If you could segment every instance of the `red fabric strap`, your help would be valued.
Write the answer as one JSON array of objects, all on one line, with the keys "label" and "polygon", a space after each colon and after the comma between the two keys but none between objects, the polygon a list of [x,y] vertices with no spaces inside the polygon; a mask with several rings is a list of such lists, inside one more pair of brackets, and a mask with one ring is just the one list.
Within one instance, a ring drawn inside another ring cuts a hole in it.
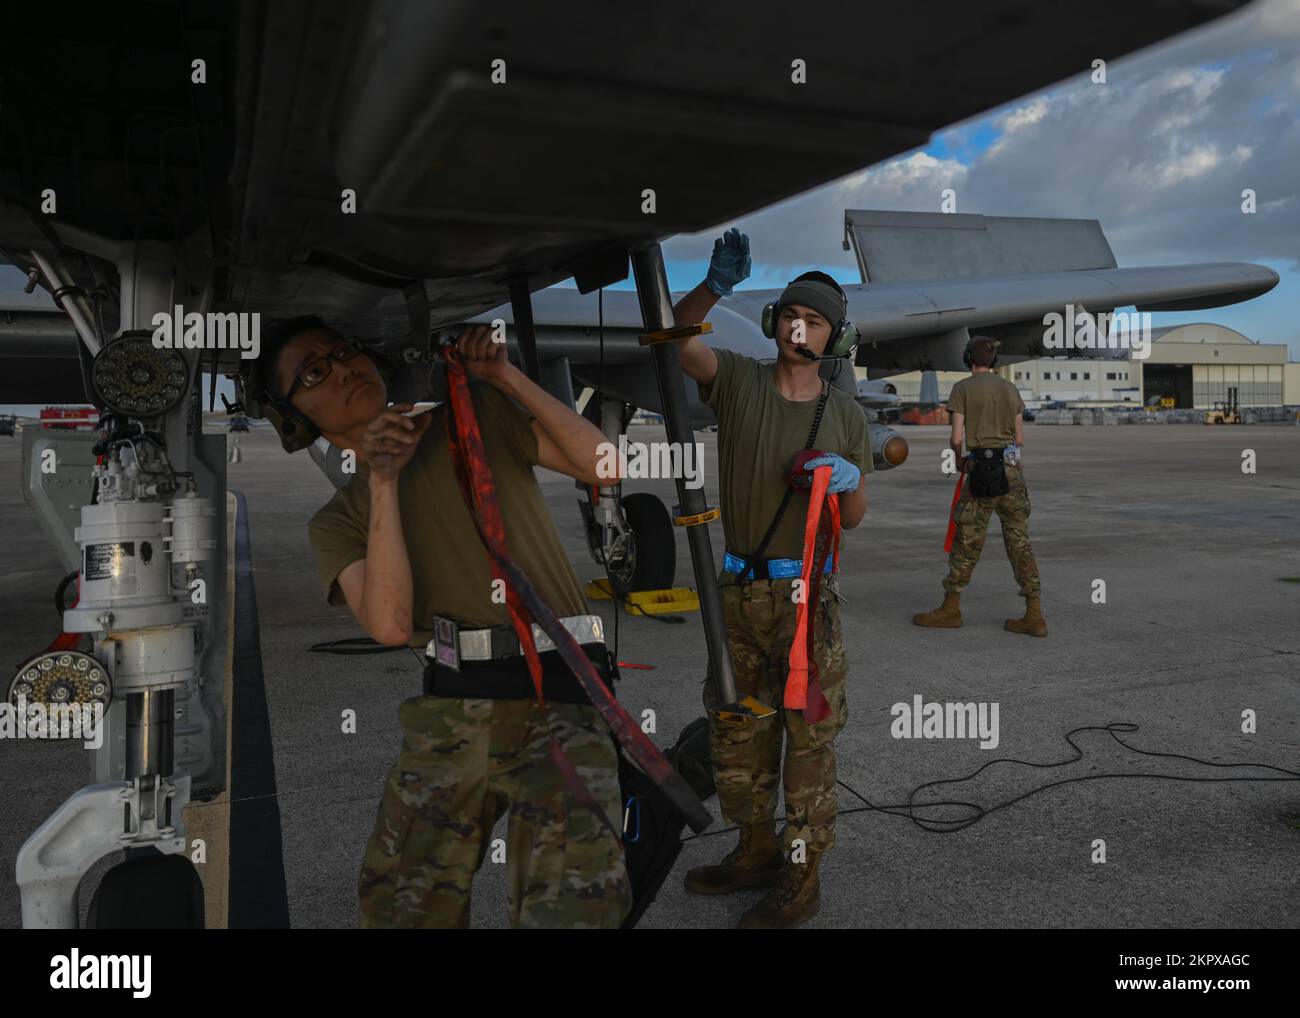
[{"label": "red fabric strap", "polygon": [[959,471],[957,478],[953,499],[950,508],[950,515],[945,539],[944,550],[946,554],[951,554],[957,524],[955,512],[962,493],[964,473]]},{"label": "red fabric strap", "polygon": [[[532,634],[533,621],[547,634],[628,756],[686,816],[694,829],[702,830],[711,819],[695,794],[626,710],[616,701],[589,658],[509,556],[501,512],[470,393],[467,374],[454,347],[444,346],[441,351],[447,367],[448,398],[447,431],[453,465],[476,527],[488,553],[494,577],[504,580],[508,613],[526,657],[538,698],[542,704],[542,671]],[[592,797],[559,746],[552,737],[551,754],[563,774],[571,794],[592,808],[609,829],[619,832]]]},{"label": "red fabric strap", "polygon": [[828,557],[833,563],[832,569],[837,569],[840,519],[838,494],[827,494],[832,469],[829,465],[815,468],[804,532],[801,584],[803,596],[797,607],[795,634],[791,646],[788,675],[783,700],[784,708],[802,710],[808,723],[815,724],[831,714],[830,706],[821,690],[814,646],[816,610],[820,602],[820,587]]}]

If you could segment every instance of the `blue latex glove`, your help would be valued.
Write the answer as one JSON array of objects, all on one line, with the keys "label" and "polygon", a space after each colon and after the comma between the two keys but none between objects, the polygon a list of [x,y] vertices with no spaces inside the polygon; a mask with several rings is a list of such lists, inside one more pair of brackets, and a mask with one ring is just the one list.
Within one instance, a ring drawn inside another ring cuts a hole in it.
[{"label": "blue latex glove", "polygon": [[730,296],[733,287],[749,277],[751,268],[748,236],[733,227],[715,242],[705,283],[709,290],[717,296]]},{"label": "blue latex glove", "polygon": [[837,494],[856,490],[859,484],[861,473],[858,467],[837,454],[828,454],[808,461],[804,468],[810,471],[822,466],[830,466],[833,470],[827,492]]}]

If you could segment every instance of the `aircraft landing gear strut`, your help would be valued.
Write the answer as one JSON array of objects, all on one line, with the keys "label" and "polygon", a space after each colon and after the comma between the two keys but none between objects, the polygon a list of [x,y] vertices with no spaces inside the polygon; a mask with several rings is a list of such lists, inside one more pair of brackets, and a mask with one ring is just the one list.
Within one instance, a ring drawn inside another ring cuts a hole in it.
[{"label": "aircraft landing gear strut", "polygon": [[[710,516],[703,489],[687,487],[684,476],[675,479],[681,507],[678,522],[694,519],[698,522],[685,526],[701,608],[708,651],[720,718],[732,722],[772,715],[774,710],[751,697],[738,698],[733,670],[726,641],[720,596],[708,532],[704,524]],[[650,336],[675,328],[674,314],[660,245],[656,243],[631,252],[632,267],[645,328]],[[652,356],[663,410],[668,441],[684,449],[694,442],[687,406],[686,393],[677,345],[670,341],[651,342]]]},{"label": "aircraft landing gear strut", "polygon": [[[149,337],[156,311],[172,316],[189,277],[174,246],[153,241],[119,243],[83,234],[77,243],[117,265],[120,281],[120,333],[112,339],[100,335],[59,258],[32,251],[32,258],[78,329],[78,340],[96,353],[89,372],[94,390],[86,393],[102,410],[92,466],[95,493],[71,535],[79,563],[78,604],[62,613],[65,634],[89,634],[94,649],[53,659],[56,667],[99,669],[107,676],[92,692],[112,686],[94,722],[94,783],[74,794],[22,844],[15,865],[24,928],[78,928],[78,885],[97,860],[120,851],[128,857],[104,873],[92,900],[87,923],[108,928],[203,928],[203,882],[188,855],[183,810],[190,800],[195,778],[215,769],[212,714],[202,702],[203,677],[216,671],[214,649],[225,645],[220,614],[224,568],[217,570],[217,518],[226,496],[212,468],[214,445],[202,435],[195,391],[200,351],[160,345]],[[18,697],[38,688],[45,663],[19,674],[10,693]],[[58,702],[86,704],[79,686],[70,679]],[[207,312],[209,296],[199,298],[200,315]]]},{"label": "aircraft landing gear strut", "polygon": [[[675,584],[676,560],[675,529],[667,506],[654,494],[645,491],[621,496],[621,485],[615,484],[591,488],[579,482],[577,486],[587,495],[579,503],[590,552],[595,562],[605,567],[616,598],[621,602],[632,592],[671,589]],[[619,399],[596,399],[593,394],[593,403],[587,407],[586,417],[598,426],[611,446],[617,447],[631,418],[631,408]]]}]

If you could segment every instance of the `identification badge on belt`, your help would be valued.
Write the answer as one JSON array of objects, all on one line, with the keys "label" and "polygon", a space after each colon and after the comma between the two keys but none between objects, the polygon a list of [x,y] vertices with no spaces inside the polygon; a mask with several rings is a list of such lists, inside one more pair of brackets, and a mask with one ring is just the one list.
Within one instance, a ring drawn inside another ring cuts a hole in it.
[{"label": "identification badge on belt", "polygon": [[435,615],[433,622],[434,626],[435,660],[441,665],[455,671],[459,671],[460,657],[459,651],[458,624],[453,620]]}]

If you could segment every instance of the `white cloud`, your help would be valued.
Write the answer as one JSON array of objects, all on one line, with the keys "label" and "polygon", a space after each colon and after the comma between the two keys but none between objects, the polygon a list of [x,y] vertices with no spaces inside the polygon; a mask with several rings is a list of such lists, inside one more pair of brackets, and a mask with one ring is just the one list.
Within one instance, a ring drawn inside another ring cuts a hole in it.
[{"label": "white cloud", "polygon": [[1047,115],[1049,102],[1048,97],[1044,96],[1035,99],[1027,104],[995,117],[994,121],[996,125],[1006,133],[1012,133],[1039,122]]},{"label": "white cloud", "polygon": [[1176,157],[1160,166],[1154,176],[1160,187],[1168,187],[1183,181],[1204,175],[1220,164],[1220,157],[1217,147],[1213,145],[1200,145],[1188,151],[1180,152]]},{"label": "white cloud", "polygon": [[892,203],[897,201],[920,200],[937,204],[937,194],[945,188],[955,186],[965,181],[969,168],[954,159],[938,159],[924,152],[916,152],[906,157],[894,160],[840,181],[832,186],[838,194],[860,202],[864,195],[871,195],[874,201]]},{"label": "white cloud", "polygon": [[1206,101],[1218,87],[1224,75],[1223,68],[1180,68],[1169,73],[1160,84],[1162,91],[1170,92],[1189,91],[1192,99],[1198,103]]}]

